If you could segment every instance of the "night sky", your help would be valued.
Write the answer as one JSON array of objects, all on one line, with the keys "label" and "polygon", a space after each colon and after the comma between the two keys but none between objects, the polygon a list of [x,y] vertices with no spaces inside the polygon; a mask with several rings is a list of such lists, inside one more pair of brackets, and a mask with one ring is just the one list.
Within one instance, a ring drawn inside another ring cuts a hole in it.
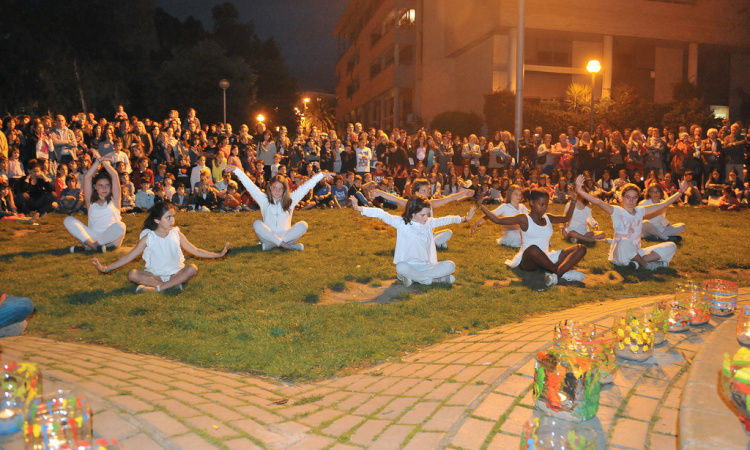
[{"label": "night sky", "polygon": [[[240,22],[254,22],[258,36],[262,39],[273,37],[282,49],[287,68],[297,79],[301,90],[313,90],[333,93],[335,86],[335,65],[337,61],[337,38],[333,35],[333,31],[349,0],[235,0],[231,2],[237,7]],[[210,32],[214,27],[210,9],[215,5],[224,3],[228,0],[157,0],[157,4],[171,15],[183,21],[191,15],[202,22],[205,29]]]}]

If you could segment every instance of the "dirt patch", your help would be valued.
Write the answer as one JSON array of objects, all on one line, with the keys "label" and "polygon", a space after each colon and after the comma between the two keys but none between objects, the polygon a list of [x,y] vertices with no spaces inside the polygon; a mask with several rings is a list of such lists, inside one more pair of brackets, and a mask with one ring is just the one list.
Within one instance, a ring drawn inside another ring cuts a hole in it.
[{"label": "dirt patch", "polygon": [[748,270],[741,268],[737,268],[735,269],[708,269],[704,272],[684,272],[678,271],[679,277],[690,278],[693,276],[704,276],[708,279],[720,279],[732,281],[737,281],[741,278],[745,278]]},{"label": "dirt patch", "polygon": [[353,302],[386,304],[398,300],[414,289],[406,288],[399,280],[386,280],[379,286],[375,286],[353,282],[347,282],[344,289],[340,292],[329,289],[326,289],[321,296],[318,305],[324,305],[341,304]]},{"label": "dirt patch", "polygon": [[23,237],[28,234],[35,233],[36,233],[36,230],[32,229],[18,229],[12,231],[12,235],[14,238],[18,238]]},{"label": "dirt patch", "polygon": [[624,279],[621,274],[613,270],[609,270],[603,274],[598,274],[585,273],[586,277],[583,283],[587,286],[593,286],[601,284],[618,284],[624,281]]},{"label": "dirt patch", "polygon": [[513,280],[510,279],[498,280],[489,279],[484,282],[484,287],[495,288],[501,288],[510,286],[512,281],[517,281],[515,282],[520,283],[523,281],[519,278]]},{"label": "dirt patch", "polygon": [[[537,276],[529,276],[525,278],[516,277],[499,280],[490,279],[484,282],[484,286],[490,288],[504,288],[512,286],[522,285],[534,290],[545,289],[544,282],[544,277],[540,271]],[[616,271],[611,270],[602,274],[598,274],[585,273],[586,279],[582,282],[570,282],[560,279],[558,284],[562,286],[570,286],[589,287],[602,284],[615,284],[623,282],[624,278]]]}]

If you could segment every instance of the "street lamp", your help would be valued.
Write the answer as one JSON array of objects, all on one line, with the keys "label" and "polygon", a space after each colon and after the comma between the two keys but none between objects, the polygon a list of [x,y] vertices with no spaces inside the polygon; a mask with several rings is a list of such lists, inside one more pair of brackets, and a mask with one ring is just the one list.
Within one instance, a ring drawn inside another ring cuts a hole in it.
[{"label": "street lamp", "polygon": [[595,79],[596,75],[601,69],[601,63],[597,60],[590,60],[587,65],[587,71],[592,74],[591,89],[591,112],[590,131],[590,135],[593,136],[594,132],[594,95]]},{"label": "street lamp", "polygon": [[224,79],[221,79],[219,83],[219,87],[223,90],[223,98],[224,126],[226,127],[227,120],[226,119],[226,90],[229,88],[230,84],[228,80]]},{"label": "street lamp", "polygon": [[258,114],[256,118],[258,122],[264,122],[265,118],[263,114]]}]

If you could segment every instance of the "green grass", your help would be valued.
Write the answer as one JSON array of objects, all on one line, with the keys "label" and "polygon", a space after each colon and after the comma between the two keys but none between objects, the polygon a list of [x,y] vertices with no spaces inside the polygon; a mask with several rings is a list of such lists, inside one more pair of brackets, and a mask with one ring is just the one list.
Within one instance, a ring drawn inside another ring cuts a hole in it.
[{"label": "green grass", "polygon": [[[749,240],[745,237],[750,221],[749,213],[727,213],[689,208],[669,208],[670,221],[689,223],[674,263],[668,268],[653,272],[615,268],[626,280],[588,287],[556,286],[540,292],[541,275],[511,271],[502,263],[516,252],[494,244],[500,228],[486,223],[470,238],[468,225],[453,226],[454,235],[447,251],[438,251],[439,260],[451,259],[457,264],[457,285],[416,286],[391,304],[321,304],[325,290],[347,291],[347,283],[365,283],[376,286],[396,277],[392,259],[396,232],[375,219],[366,219],[351,210],[297,211],[293,218],[309,222],[304,252],[261,251],[251,227],[260,214],[178,214],[177,222],[190,241],[201,248],[218,251],[227,240],[233,246],[227,258],[218,261],[187,259],[199,267],[199,274],[183,292],[134,294],[134,286],[125,279],[129,267],[143,268],[142,259],[109,275],[98,274],[90,260],[93,255],[69,254],[68,247],[74,243],[62,227],[62,216],[53,215],[39,227],[2,222],[3,232],[0,236],[0,279],[4,280],[3,291],[33,298],[38,311],[28,327],[29,333],[63,340],[94,342],[130,351],[161,355],[204,366],[292,379],[309,379],[329,376],[378,362],[453,337],[457,333],[473,333],[539,313],[610,298],[670,293],[683,272],[693,273],[696,280],[716,276],[716,270],[737,270],[742,274],[748,267]],[[585,273],[603,273],[613,267],[607,261],[607,244],[591,245],[581,267]],[[126,247],[135,244],[144,216],[126,216]],[[466,212],[468,202],[437,210],[442,214]],[[611,237],[611,222],[598,209],[593,214]],[[123,254],[124,249],[98,256],[107,265]],[[510,287],[484,286],[488,279],[499,280],[510,278]],[[553,249],[564,246],[557,231],[552,240]],[[34,230],[31,234],[14,238],[17,230]],[[561,213],[561,206],[555,205],[551,211]]]}]

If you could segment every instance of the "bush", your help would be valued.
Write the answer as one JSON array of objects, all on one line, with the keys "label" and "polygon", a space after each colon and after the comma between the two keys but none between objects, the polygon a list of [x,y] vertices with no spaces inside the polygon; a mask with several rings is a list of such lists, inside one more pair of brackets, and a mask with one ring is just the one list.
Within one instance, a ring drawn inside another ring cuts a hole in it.
[{"label": "bush", "polygon": [[[572,125],[578,129],[587,129],[589,116],[572,112],[563,111],[559,102],[553,103],[549,102],[537,103],[532,99],[525,99],[523,107],[523,128],[532,129],[536,126],[542,126],[545,131],[554,134],[566,131],[568,125]],[[515,128],[515,94],[506,90],[486,95],[484,111],[489,132],[496,130],[508,130],[512,132]]]},{"label": "bush", "polygon": [[482,118],[477,114],[473,112],[469,113],[458,111],[449,111],[437,115],[431,122],[431,129],[436,129],[442,131],[451,131],[453,135],[466,136],[473,134],[479,135],[482,125]]}]

